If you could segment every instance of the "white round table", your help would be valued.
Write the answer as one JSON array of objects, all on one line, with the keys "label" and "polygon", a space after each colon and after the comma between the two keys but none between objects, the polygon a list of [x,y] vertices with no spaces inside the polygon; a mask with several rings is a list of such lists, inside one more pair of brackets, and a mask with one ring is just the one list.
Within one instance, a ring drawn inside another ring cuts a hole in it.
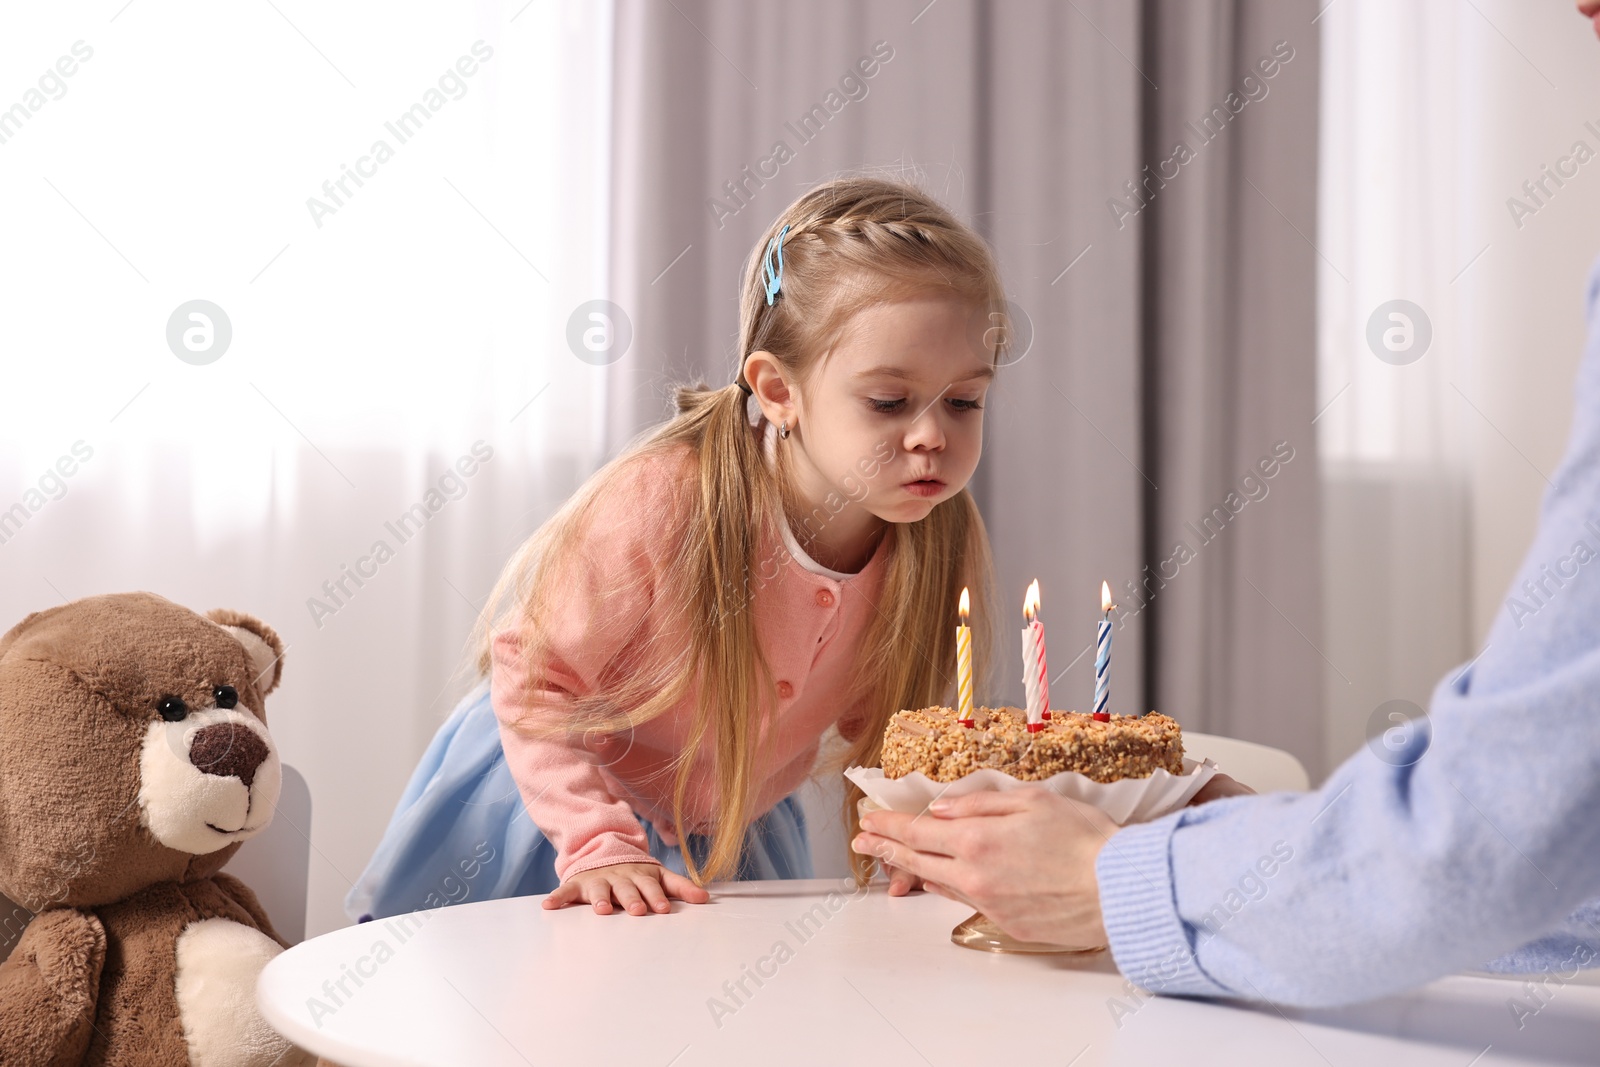
[{"label": "white round table", "polygon": [[890,899],[881,884],[859,893],[847,880],[717,884],[710,905],[675,904],[672,915],[598,916],[588,906],[545,911],[537,898],[485,901],[350,927],[309,940],[277,957],[261,975],[258,998],[266,1018],[292,1041],[346,1067],[489,1067],[579,1063],[679,1067],[695,1064],[1027,1064],[1326,1065],[1446,1067],[1595,1062],[1600,1041],[1600,987],[1580,981],[1550,987],[1553,996],[1519,1031],[1507,998],[1525,994],[1519,982],[1464,976],[1444,979],[1414,993],[1335,1011],[1298,1011],[1132,994],[1105,952],[1086,958],[992,955],[954,946],[947,935],[970,910],[928,893]]}]

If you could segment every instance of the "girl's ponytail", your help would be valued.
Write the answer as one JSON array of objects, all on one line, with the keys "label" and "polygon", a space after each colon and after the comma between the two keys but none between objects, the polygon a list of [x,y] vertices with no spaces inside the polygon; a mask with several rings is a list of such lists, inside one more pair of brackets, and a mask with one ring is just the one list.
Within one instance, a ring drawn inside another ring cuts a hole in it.
[{"label": "girl's ponytail", "polygon": [[759,440],[746,417],[746,395],[737,382],[718,390],[701,385],[674,391],[679,418],[698,441],[699,513],[691,523],[683,565],[700,579],[694,585],[691,645],[700,676],[699,703],[689,738],[678,759],[673,806],[680,820],[696,756],[710,737],[715,755],[716,794],[719,802],[710,850],[702,865],[686,846],[683,857],[689,874],[698,881],[727,876],[737,868],[745,826],[757,813],[751,811],[756,740],[761,736],[760,709],[773,706],[760,698],[776,692],[770,669],[757,641],[749,605],[752,567],[765,535],[775,532],[770,520],[774,512],[773,481],[751,473],[765,469]]}]

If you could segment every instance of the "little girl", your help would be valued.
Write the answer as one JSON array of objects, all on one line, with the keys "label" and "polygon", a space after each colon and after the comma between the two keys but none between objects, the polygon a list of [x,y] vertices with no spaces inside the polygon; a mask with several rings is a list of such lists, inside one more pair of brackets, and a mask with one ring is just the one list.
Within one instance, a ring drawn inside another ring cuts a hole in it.
[{"label": "little girl", "polygon": [[[796,790],[813,771],[823,734],[834,725],[849,745],[843,764],[876,764],[882,731],[894,710],[953,703],[956,609],[963,586],[974,595],[975,675],[985,676],[995,614],[988,538],[967,484],[980,457],[983,400],[1005,349],[1004,295],[986,243],[920,190],[900,182],[857,176],[820,184],[787,208],[752,252],[741,286],[740,368],[732,385],[676,389],[676,417],[644,433],[597,472],[507,563],[474,637],[480,682],[444,723],[413,775],[373,859],[345,903],[359,920],[469,900],[549,892],[546,907],[586,901],[600,913],[669,911],[668,897],[701,903],[711,878],[809,878],[811,863]],[[843,815],[853,837],[858,793],[852,786]],[[893,894],[911,890],[910,875],[891,871]],[[869,876],[868,860],[851,855],[858,879]]]}]

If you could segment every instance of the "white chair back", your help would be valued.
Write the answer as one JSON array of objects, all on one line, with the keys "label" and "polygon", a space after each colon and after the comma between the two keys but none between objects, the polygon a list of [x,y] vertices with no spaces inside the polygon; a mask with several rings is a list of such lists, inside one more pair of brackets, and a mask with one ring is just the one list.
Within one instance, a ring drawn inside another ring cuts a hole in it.
[{"label": "white chair back", "polygon": [[279,934],[293,945],[304,939],[306,927],[312,805],[309,787],[303,776],[291,766],[284,764],[282,789],[273,821],[261,834],[245,842],[223,870],[241,880],[254,891]]},{"label": "white chair back", "polygon": [[1303,765],[1288,752],[1260,744],[1214,735],[1184,731],[1183,742],[1186,756],[1196,759],[1211,758],[1221,771],[1260,793],[1279,791],[1305,791],[1310,787],[1309,777]]}]

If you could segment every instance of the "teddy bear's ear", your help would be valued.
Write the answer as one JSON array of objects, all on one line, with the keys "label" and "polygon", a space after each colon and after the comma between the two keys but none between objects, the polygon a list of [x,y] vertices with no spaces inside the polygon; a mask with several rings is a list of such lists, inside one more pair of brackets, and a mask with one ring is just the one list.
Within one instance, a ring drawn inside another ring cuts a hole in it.
[{"label": "teddy bear's ear", "polygon": [[11,646],[20,635],[36,622],[60,609],[55,608],[31,613],[0,637],[0,655],[4,654],[5,650]]},{"label": "teddy bear's ear", "polygon": [[250,615],[229,609],[216,609],[207,613],[207,618],[219,624],[237,639],[247,652],[255,673],[253,680],[265,697],[277,687],[281,678],[284,650],[281,640],[272,628]]}]

